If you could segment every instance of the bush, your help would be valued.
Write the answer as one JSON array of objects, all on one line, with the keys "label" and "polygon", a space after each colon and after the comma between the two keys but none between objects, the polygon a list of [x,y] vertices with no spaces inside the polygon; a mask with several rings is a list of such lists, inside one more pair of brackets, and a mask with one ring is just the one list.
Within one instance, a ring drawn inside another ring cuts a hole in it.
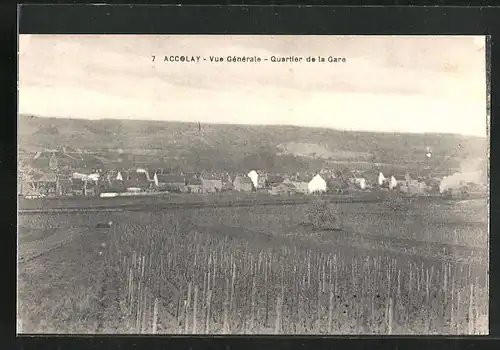
[{"label": "bush", "polygon": [[307,211],[305,219],[304,224],[312,226],[316,230],[340,230],[342,226],[341,220],[338,214],[339,211],[337,207],[331,203],[330,203],[325,200],[315,200],[310,206]]},{"label": "bush", "polygon": [[385,202],[386,210],[393,212],[401,212],[405,211],[409,208],[408,207],[405,200],[400,193],[396,192],[390,192],[388,196],[386,198],[384,202]]}]

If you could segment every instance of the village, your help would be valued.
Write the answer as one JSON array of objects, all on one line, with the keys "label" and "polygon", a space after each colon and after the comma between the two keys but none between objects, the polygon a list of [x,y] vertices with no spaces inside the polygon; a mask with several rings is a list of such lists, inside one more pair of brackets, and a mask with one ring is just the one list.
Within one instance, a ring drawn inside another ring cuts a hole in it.
[{"label": "village", "polygon": [[370,191],[377,190],[394,191],[408,195],[431,195],[461,193],[477,190],[478,185],[463,182],[459,188],[440,189],[441,178],[421,177],[409,172],[401,174],[390,174],[381,169],[366,171],[351,170],[345,166],[329,169],[321,169],[316,172],[299,172],[290,174],[280,173],[267,173],[258,169],[248,169],[242,173],[214,172],[187,172],[181,171],[173,173],[163,168],[148,169],[147,166],[122,168],[114,164],[104,165],[94,161],[83,167],[72,166],[72,156],[64,151],[48,150],[36,153],[31,162],[20,162],[18,180],[18,194],[26,199],[45,198],[56,198],[74,196],[107,198],[122,195],[143,195],[163,193],[214,193],[230,191],[243,192],[266,192],[272,195],[343,193],[355,191]]}]

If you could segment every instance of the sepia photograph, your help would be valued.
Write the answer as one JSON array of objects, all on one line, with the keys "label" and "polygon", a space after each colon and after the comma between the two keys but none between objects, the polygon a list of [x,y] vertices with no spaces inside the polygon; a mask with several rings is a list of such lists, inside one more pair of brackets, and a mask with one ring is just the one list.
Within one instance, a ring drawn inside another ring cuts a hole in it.
[{"label": "sepia photograph", "polygon": [[60,35],[22,34],[18,36],[17,334],[265,335],[489,335],[489,117],[488,40],[487,36],[181,35]]}]

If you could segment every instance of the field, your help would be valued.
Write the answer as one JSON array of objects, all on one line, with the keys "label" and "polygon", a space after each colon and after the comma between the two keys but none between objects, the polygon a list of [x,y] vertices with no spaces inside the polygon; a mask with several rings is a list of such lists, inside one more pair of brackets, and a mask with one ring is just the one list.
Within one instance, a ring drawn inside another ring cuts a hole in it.
[{"label": "field", "polygon": [[[23,332],[81,333],[264,334],[486,334],[488,330],[488,229],[485,201],[415,202],[405,204],[404,210],[390,211],[384,203],[348,203],[336,204],[345,231],[316,231],[301,224],[308,204],[231,208],[179,209],[143,212],[107,212],[62,214],[36,214],[19,216],[20,257],[36,239],[41,241],[52,235],[79,231],[80,235],[73,240],[19,264],[19,312],[20,326]],[[111,229],[95,229],[96,223],[113,220]]]},{"label": "field", "polygon": [[[266,191],[248,192],[227,191],[227,192],[201,194],[156,192],[139,195],[107,198],[91,197],[60,197],[36,199],[27,199],[19,197],[18,202],[20,211],[26,210],[30,211],[37,210],[42,211],[83,209],[87,210],[104,209],[133,209],[143,211],[147,209],[165,209],[179,207],[217,207],[294,204],[308,204],[317,197],[303,194],[283,195],[273,196]],[[379,191],[365,192],[353,190],[351,194],[323,194],[321,198],[334,202],[374,202],[386,197],[391,193],[387,191]]]}]

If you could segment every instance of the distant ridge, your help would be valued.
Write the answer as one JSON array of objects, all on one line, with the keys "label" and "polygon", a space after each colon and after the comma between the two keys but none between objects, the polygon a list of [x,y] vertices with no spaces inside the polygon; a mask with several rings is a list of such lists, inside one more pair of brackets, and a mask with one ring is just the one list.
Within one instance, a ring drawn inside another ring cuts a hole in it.
[{"label": "distant ridge", "polygon": [[[488,140],[480,137],[451,134],[435,134],[389,133],[341,130],[283,125],[206,124],[201,119],[202,131],[198,122],[156,121],[103,119],[97,120],[40,117],[20,114],[18,123],[19,146],[26,150],[69,147],[75,149],[116,151],[154,156],[166,159],[182,159],[185,164],[196,164],[201,167],[213,166],[223,168],[229,168],[238,164],[246,164],[250,167],[271,167],[277,170],[289,163],[296,167],[323,167],[326,161],[358,161],[378,163],[424,163],[429,166],[458,167],[464,159],[479,158],[487,158]],[[433,151],[432,159],[427,159],[426,151],[429,146]]]},{"label": "distant ridge", "polygon": [[[453,133],[433,132],[395,132],[389,131],[385,132],[379,131],[349,130],[328,127],[296,125],[288,124],[269,124],[265,125],[238,123],[222,123],[212,122],[210,123],[203,123],[203,125],[210,126],[220,126],[249,128],[274,128],[297,129],[303,129],[323,131],[328,130],[339,133],[354,133],[358,135],[368,134],[371,135],[375,134],[384,135],[404,136],[413,135],[440,136],[448,136],[461,138],[486,140],[486,137],[471,135],[466,135]],[[201,123],[197,121],[190,122],[174,120],[147,120],[124,118],[125,119],[113,118],[102,118],[96,119],[74,118],[51,117],[31,115],[27,114],[19,114],[19,119],[22,120],[28,119],[43,120],[54,122],[64,120],[78,123],[79,122],[87,128],[93,129],[86,124],[89,123],[99,125],[102,123],[110,125],[123,123],[126,124],[149,125],[151,132],[156,127],[163,129],[169,124],[180,124],[194,126],[200,131]]]}]

